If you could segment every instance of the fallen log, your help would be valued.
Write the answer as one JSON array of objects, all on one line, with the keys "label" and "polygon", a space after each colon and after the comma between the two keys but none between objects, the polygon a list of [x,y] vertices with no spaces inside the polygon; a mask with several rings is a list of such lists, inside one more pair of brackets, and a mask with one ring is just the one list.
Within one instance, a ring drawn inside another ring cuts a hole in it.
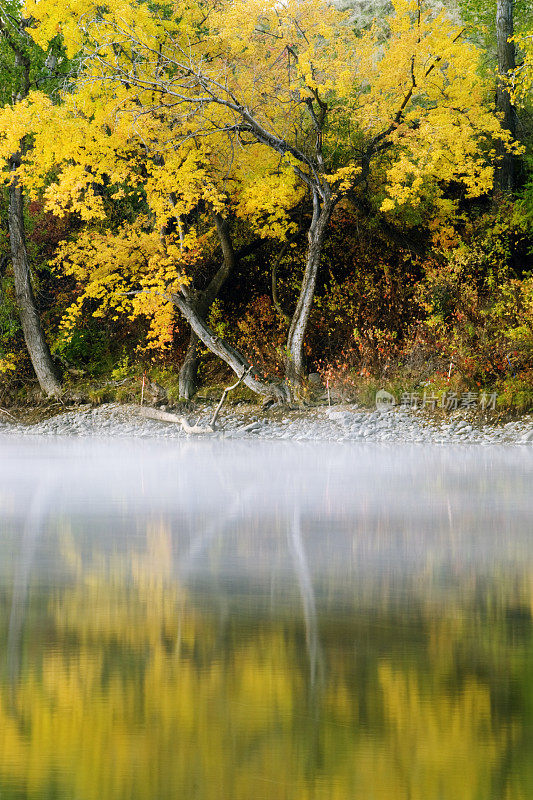
[{"label": "fallen log", "polygon": [[185,417],[157,409],[141,405],[132,407],[138,415],[148,419],[164,422],[169,422],[181,425],[182,429],[188,434],[213,434],[218,431],[210,425],[206,426],[201,426],[197,424],[191,426]]},{"label": "fallen log", "polygon": [[[214,412],[210,423],[206,426],[201,426],[197,424],[191,426],[185,417],[168,412],[144,406],[135,406],[134,408],[140,416],[158,421],[169,422],[180,424],[182,428],[187,434],[194,435],[214,434],[221,431],[217,426],[217,419],[220,411],[229,393],[239,385],[251,371],[252,367],[247,368],[249,369],[244,369],[241,375],[235,383],[225,388]],[[254,429],[258,423],[253,423],[235,432],[244,432]]]}]

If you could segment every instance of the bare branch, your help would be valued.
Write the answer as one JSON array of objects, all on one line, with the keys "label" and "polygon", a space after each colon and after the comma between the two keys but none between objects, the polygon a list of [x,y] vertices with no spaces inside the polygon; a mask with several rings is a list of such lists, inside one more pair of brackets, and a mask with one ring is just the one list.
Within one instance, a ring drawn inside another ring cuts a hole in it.
[{"label": "bare branch", "polygon": [[211,419],[210,426],[213,431],[216,430],[216,424],[217,418],[229,392],[233,390],[238,387],[243,380],[247,374],[250,374],[252,370],[252,365],[248,369],[244,369],[242,374],[234,384],[225,388],[218,404]]}]

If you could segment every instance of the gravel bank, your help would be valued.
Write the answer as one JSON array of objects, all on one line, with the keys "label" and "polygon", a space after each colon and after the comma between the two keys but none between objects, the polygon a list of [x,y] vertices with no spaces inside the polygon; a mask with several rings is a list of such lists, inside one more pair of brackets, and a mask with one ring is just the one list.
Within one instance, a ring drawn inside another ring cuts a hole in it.
[{"label": "gravel bank", "polygon": [[[409,442],[422,443],[533,444],[533,414],[503,425],[475,424],[458,411],[443,422],[428,420],[407,409],[397,408],[385,411],[369,411],[346,405],[314,408],[303,411],[279,411],[263,412],[257,409],[236,410],[231,408],[222,411],[218,419],[221,432],[208,435],[229,438],[247,438],[330,441]],[[110,403],[96,408],[85,406],[63,412],[34,424],[24,424],[0,415],[0,435],[35,436],[83,436],[171,438],[191,438],[177,424],[146,419],[140,416],[135,407]],[[189,415],[190,421],[207,426],[212,414],[212,408],[206,408],[194,415]]]}]

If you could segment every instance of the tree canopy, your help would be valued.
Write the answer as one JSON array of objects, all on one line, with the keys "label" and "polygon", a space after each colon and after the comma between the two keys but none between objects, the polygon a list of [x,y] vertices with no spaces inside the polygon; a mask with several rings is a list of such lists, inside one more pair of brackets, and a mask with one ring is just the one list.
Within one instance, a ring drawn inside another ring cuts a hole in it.
[{"label": "tree canopy", "polygon": [[[351,23],[350,15],[327,2],[306,0],[269,1],[173,2],[153,5],[142,2],[29,2],[23,9],[34,44],[47,54],[60,42],[72,66],[69,76],[52,96],[36,85],[15,108],[7,103],[0,113],[0,152],[6,160],[24,138],[30,142],[16,176],[30,196],[41,199],[47,212],[72,219],[75,233],[63,241],[52,262],[63,275],[71,276],[80,290],[62,317],[61,331],[66,338],[86,314],[149,320],[148,349],[166,348],[172,341],[177,307],[202,342],[239,373],[248,369],[249,360],[209,327],[209,309],[240,255],[254,240],[295,247],[307,240],[303,271],[293,270],[294,291],[284,347],[286,390],[297,393],[306,369],[305,341],[332,215],[340,202],[392,229],[422,225],[434,230],[457,222],[467,204],[491,195],[496,167],[506,153],[522,152],[493,106],[494,76],[482,70],[483,52],[457,14],[419,0],[395,0],[389,15],[360,30]],[[526,59],[516,72],[515,97],[528,93],[529,37],[520,33]],[[261,394],[275,391],[252,371],[245,382]],[[224,276],[212,265],[225,252]],[[220,276],[206,293],[208,272]]]}]

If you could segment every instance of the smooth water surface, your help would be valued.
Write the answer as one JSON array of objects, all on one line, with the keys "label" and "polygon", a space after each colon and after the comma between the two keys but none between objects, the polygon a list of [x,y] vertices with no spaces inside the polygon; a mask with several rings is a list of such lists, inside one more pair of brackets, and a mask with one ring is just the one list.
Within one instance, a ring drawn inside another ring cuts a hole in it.
[{"label": "smooth water surface", "polygon": [[533,450],[526,447],[332,445],[301,443],[2,440],[0,449],[0,799],[79,800],[421,800],[529,800],[533,795]]}]

